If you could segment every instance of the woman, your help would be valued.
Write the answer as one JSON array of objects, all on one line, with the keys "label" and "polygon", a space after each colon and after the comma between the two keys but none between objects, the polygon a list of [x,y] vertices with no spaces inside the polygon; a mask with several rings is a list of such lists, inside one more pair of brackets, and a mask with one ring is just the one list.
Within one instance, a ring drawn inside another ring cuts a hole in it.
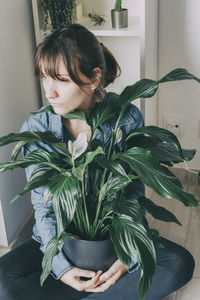
[{"label": "woman", "polygon": [[[56,114],[45,112],[30,116],[23,125],[21,131],[42,131],[51,130],[58,138],[62,138],[64,142],[76,139],[80,132],[87,131],[89,140],[91,134],[90,127],[85,121],[76,119],[66,120],[61,116],[79,108],[89,115],[96,102],[103,101],[114,101],[118,96],[113,93],[106,93],[104,89],[107,85],[115,80],[120,69],[114,57],[104,46],[100,44],[93,34],[80,25],[76,24],[55,32],[48,37],[38,46],[35,64],[36,74],[42,77],[45,93]],[[70,263],[62,252],[55,256],[53,260],[51,276],[45,281],[44,286],[40,287],[41,262],[45,248],[49,241],[56,233],[56,224],[53,213],[46,215],[51,207],[51,202],[44,206],[44,187],[32,191],[32,201],[35,212],[36,222],[33,229],[33,238],[4,256],[0,260],[0,299],[7,300],[39,299],[43,300],[60,299],[121,299],[126,300],[131,299],[138,300],[137,283],[140,276],[140,270],[134,260],[128,269],[119,259],[105,273],[79,269]],[[181,287],[191,279],[194,268],[194,260],[190,253],[180,246],[163,238],[164,248],[157,249],[157,266],[152,285],[144,299],[159,300]],[[130,105],[129,110],[122,120],[126,134],[134,128],[143,126],[143,118],[136,106]],[[50,151],[56,151],[50,146],[36,143],[24,147],[23,152],[24,156],[31,151],[38,149],[44,149]],[[133,195],[137,197],[144,194],[144,187],[139,181]],[[105,141],[111,123],[106,122],[103,130]],[[35,167],[31,165],[26,171],[28,180]],[[89,280],[81,280],[85,276]]]}]

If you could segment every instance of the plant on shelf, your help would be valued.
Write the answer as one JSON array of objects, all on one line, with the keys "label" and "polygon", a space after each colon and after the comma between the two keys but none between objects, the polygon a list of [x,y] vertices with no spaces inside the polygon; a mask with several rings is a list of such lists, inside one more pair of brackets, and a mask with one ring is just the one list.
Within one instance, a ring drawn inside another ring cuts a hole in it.
[{"label": "plant on shelf", "polygon": [[128,9],[124,8],[122,8],[122,0],[116,0],[115,3],[114,9],[111,10],[111,15],[112,27],[115,28],[124,28],[128,27]]},{"label": "plant on shelf", "polygon": [[69,25],[73,23],[74,11],[76,4],[76,0],[42,0],[41,2],[41,6],[43,10],[45,15],[44,20],[44,30],[45,32],[49,24],[49,16],[51,21],[52,30],[56,30]]},{"label": "plant on shelf", "polygon": [[116,0],[115,3],[114,11],[115,9],[115,11],[119,11],[122,10],[122,0]]},{"label": "plant on shelf", "polygon": [[[97,103],[88,117],[81,111],[76,111],[62,116],[69,119],[76,118],[86,120],[91,128],[92,133],[91,140],[87,141],[86,133],[82,132],[74,142],[70,141],[67,145],[55,137],[52,132],[33,132],[29,131],[17,134],[12,133],[0,138],[0,146],[6,145],[13,142],[18,142],[13,150],[11,161],[0,164],[0,173],[20,167],[25,168],[31,165],[36,166],[23,192],[15,197],[13,201],[28,192],[41,186],[45,185],[45,206],[48,201],[52,201],[52,208],[55,214],[57,222],[57,232],[47,246],[43,260],[43,271],[41,277],[41,285],[50,273],[53,257],[61,250],[65,239],[74,235],[80,239],[91,240],[101,240],[110,238],[114,246],[117,256],[126,266],[130,265],[132,258],[136,260],[142,271],[138,287],[140,299],[144,299],[144,295],[150,287],[156,264],[155,247],[161,247],[159,233],[149,227],[145,216],[142,212],[143,207],[154,217],[162,221],[180,223],[174,214],[155,204],[144,196],[136,199],[131,195],[134,190],[134,186],[140,181],[155,191],[163,197],[180,200],[185,206],[195,207],[199,205],[194,196],[184,191],[178,178],[170,171],[168,167],[180,162],[185,162],[193,158],[196,150],[187,150],[182,148],[176,136],[168,130],[154,126],[146,126],[132,130],[127,136],[122,139],[120,121],[131,102],[136,99],[152,97],[156,92],[160,83],[188,79],[194,79],[200,83],[200,79],[189,73],[184,69],[175,69],[159,80],[143,79],[130,86],[126,87],[114,103]],[[30,152],[23,158],[17,158],[24,144],[37,143],[49,144],[58,151],[52,152],[37,150]],[[108,147],[104,142],[101,125],[117,115],[117,122],[113,124],[111,141]],[[52,106],[48,105],[37,113],[54,112]],[[101,137],[101,141],[95,138],[97,132]]]}]

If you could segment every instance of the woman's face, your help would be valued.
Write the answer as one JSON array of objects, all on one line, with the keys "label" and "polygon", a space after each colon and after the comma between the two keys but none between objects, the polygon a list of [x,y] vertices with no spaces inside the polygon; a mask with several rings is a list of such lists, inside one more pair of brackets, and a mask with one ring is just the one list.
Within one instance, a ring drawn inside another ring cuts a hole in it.
[{"label": "woman's face", "polygon": [[88,79],[85,75],[78,71],[78,77],[84,82],[89,84],[80,87],[74,82],[73,82],[69,76],[67,69],[64,64],[61,58],[58,56],[57,63],[57,75],[63,80],[61,81],[53,78],[49,76],[45,76],[45,72],[43,72],[44,77],[43,78],[43,85],[45,92],[46,97],[54,109],[55,113],[62,115],[73,111],[77,109],[83,110],[86,114],[90,111],[94,104],[93,95],[93,91],[96,86],[96,83],[92,83],[90,79]]}]

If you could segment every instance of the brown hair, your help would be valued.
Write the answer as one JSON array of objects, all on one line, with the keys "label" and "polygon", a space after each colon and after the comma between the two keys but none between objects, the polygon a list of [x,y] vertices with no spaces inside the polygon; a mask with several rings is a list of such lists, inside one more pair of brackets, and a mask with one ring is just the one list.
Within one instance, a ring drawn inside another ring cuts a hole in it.
[{"label": "brown hair", "polygon": [[121,70],[116,60],[112,54],[102,43],[100,44],[94,34],[81,25],[77,24],[73,24],[65,28],[55,31],[47,37],[38,45],[35,60],[35,71],[37,76],[43,76],[42,67],[43,64],[45,74],[50,76],[55,79],[61,80],[56,71],[56,61],[58,56],[62,56],[61,57],[69,73],[70,78],[81,87],[86,84],[86,83],[81,80],[78,75],[78,70],[90,79],[94,80],[96,75],[93,70],[97,67],[100,68],[102,75],[99,85],[94,94],[97,99],[101,100],[104,94],[103,89],[115,80],[118,75],[119,77]]}]

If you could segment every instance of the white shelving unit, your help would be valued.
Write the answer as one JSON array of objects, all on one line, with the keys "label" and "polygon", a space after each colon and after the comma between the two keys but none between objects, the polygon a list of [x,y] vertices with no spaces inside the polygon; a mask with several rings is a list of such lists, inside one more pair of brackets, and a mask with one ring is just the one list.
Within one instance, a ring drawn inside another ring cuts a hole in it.
[{"label": "white shelving unit", "polygon": [[86,27],[97,36],[101,36],[120,37],[129,36],[129,37],[133,36],[138,37],[140,36],[140,20],[138,16],[130,16],[128,21],[129,25],[128,28],[118,29],[113,29],[111,25],[111,18],[107,16],[106,19],[105,23],[99,26],[97,24],[96,26],[92,25],[92,24],[88,17],[83,17],[81,23],[82,25]]},{"label": "white shelving unit", "polygon": [[[142,78],[147,77],[154,79],[157,79],[157,26],[158,0],[124,0],[124,7],[128,8],[129,12],[128,28],[120,29],[113,29],[111,25],[111,21],[109,13],[111,8],[113,8],[114,1],[96,0],[81,0],[83,7],[83,17],[80,23],[96,35],[99,40],[105,44],[112,52],[116,58],[121,68],[121,75],[113,84],[109,86],[107,90],[114,91],[118,93],[121,93],[125,86],[129,85]],[[157,100],[155,96],[152,100],[145,101],[141,99],[134,102],[141,110],[145,118],[146,123],[157,124]],[[43,13],[41,7],[41,0],[32,0],[33,13],[35,30],[36,42],[37,44],[44,38],[45,34],[43,30]],[[104,17],[106,21],[101,25],[93,25],[88,17],[87,18],[89,12],[94,12],[94,6],[98,13]],[[43,94],[44,104],[46,101]]]}]

